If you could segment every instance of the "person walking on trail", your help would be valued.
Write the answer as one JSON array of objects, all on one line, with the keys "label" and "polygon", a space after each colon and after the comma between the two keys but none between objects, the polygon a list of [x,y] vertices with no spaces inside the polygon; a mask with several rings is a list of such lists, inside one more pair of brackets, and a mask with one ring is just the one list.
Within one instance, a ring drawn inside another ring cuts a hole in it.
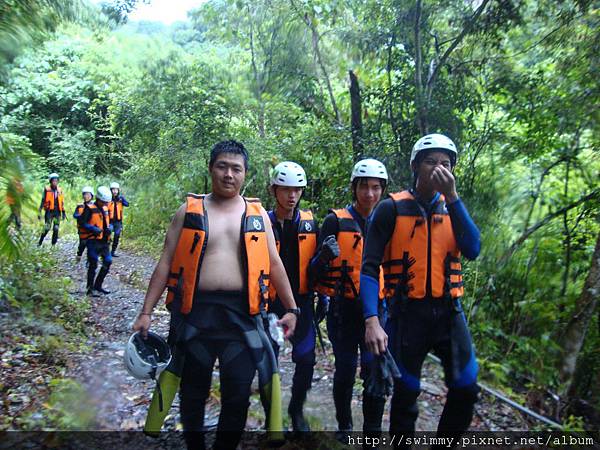
[{"label": "person walking on trail", "polygon": [[268,281],[273,284],[286,310],[279,323],[284,328],[286,338],[291,337],[295,329],[298,312],[284,267],[278,254],[268,215],[257,200],[241,197],[240,193],[248,168],[248,155],[244,145],[235,141],[224,141],[216,144],[211,150],[209,168],[212,181],[212,192],[207,195],[188,194],[186,201],[178,210],[168,230],[162,255],[152,275],[142,309],[132,328],[145,334],[150,327],[152,310],[167,287],[167,306],[171,313],[170,343],[184,355],[180,389],[181,419],[188,448],[204,448],[204,437],[197,432],[203,431],[205,403],[209,394],[214,363],[219,358],[221,401],[215,448],[236,448],[246,423],[252,381],[257,367],[252,348],[245,335],[263,325],[261,321],[268,298]]},{"label": "person walking on trail", "polygon": [[[331,210],[324,220],[319,236],[318,244],[319,252],[312,261],[311,268],[317,280],[317,291],[332,298],[327,314],[327,325],[328,335],[333,347],[335,359],[335,370],[333,384],[333,394],[338,426],[338,439],[343,440],[353,429],[351,405],[352,395],[358,361],[358,351],[360,347],[361,369],[360,377],[365,381],[373,364],[373,355],[367,351],[364,341],[364,324],[359,296],[360,282],[360,267],[367,224],[386,187],[388,176],[385,166],[379,161],[372,159],[364,159],[355,164],[350,177],[353,200],[352,204],[344,208]],[[385,398],[370,397],[363,389],[363,431],[370,435],[380,433]],[[377,316],[377,301],[374,315]]]},{"label": "person walking on trail", "polygon": [[[311,387],[315,361],[315,353],[316,331],[313,312],[314,291],[309,280],[308,266],[315,253],[318,230],[312,212],[307,210],[300,210],[298,206],[307,182],[305,170],[295,162],[286,161],[276,165],[271,172],[270,191],[276,202],[275,208],[268,212],[279,253],[300,312],[294,336],[291,341],[293,346],[292,359],[295,365],[288,413],[292,422],[292,427],[295,432],[305,432],[311,430],[303,415],[303,407],[307,394]],[[285,314],[285,308],[272,285],[270,291],[270,311],[281,317]],[[280,348],[276,345],[276,355]]]},{"label": "person walking on trail", "polygon": [[113,226],[113,234],[112,249],[111,253],[113,257],[118,257],[116,250],[119,244],[121,234],[123,225],[123,207],[128,207],[129,203],[121,193],[119,183],[113,181],[110,185],[112,196],[112,200],[109,206],[110,219]]},{"label": "person walking on trail", "polygon": [[[463,295],[461,254],[471,260],[478,256],[480,249],[480,234],[457,193],[453,173],[458,154],[457,149],[452,140],[442,134],[429,134],[416,141],[411,154],[410,163],[414,180],[412,189],[392,194],[377,207],[368,231],[364,253],[361,278],[361,295],[366,326],[365,339],[368,348],[376,354],[382,354],[388,345],[403,377],[394,384],[390,420],[390,433],[414,433],[418,413],[417,398],[420,392],[420,377],[422,365],[428,352],[432,350],[441,358],[448,390],[447,399],[438,426],[438,435],[459,437],[469,427],[479,390],[477,379],[478,367],[460,300]],[[379,287],[377,279],[380,263],[385,273],[385,293],[389,306],[389,317],[384,331],[376,318]]]},{"label": "person walking on trail", "polygon": [[56,173],[50,173],[49,178],[50,185],[45,187],[42,194],[42,198],[38,212],[38,220],[41,220],[41,213],[42,209],[45,211],[44,216],[45,225],[37,246],[41,246],[46,236],[52,227],[52,245],[56,244],[58,239],[58,235],[61,218],[65,221],[66,215],[64,205],[64,195],[62,190],[58,185],[60,176]]},{"label": "person walking on trail", "polygon": [[[83,228],[88,232],[86,245],[87,249],[88,266],[87,277],[87,287],[86,291],[87,295],[97,296],[97,293],[104,294],[108,294],[111,292],[103,288],[103,283],[109,271],[112,261],[110,250],[110,236],[112,232],[112,226],[110,223],[108,205],[112,197],[109,188],[105,186],[101,186],[97,188],[96,202],[86,205],[80,218]],[[96,277],[96,271],[98,264],[99,258],[102,258],[102,266]]]},{"label": "person walking on trail", "polygon": [[87,245],[87,241],[93,233],[85,228],[82,216],[86,208],[89,208],[92,204],[93,196],[93,188],[90,186],[85,186],[82,190],[83,203],[77,205],[73,215],[77,222],[79,241],[76,257],[76,262],[79,263]]}]

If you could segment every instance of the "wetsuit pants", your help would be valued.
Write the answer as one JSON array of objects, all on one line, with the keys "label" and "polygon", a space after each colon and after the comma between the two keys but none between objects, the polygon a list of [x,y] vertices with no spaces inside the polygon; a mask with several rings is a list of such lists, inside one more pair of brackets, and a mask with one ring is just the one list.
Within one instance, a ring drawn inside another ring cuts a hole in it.
[{"label": "wetsuit pants", "polygon": [[77,252],[77,256],[80,257],[82,256],[87,246],[87,239],[81,239],[80,237]]},{"label": "wetsuit pants", "polygon": [[38,241],[38,245],[41,246],[48,232],[52,229],[52,245],[56,244],[58,239],[58,235],[61,217],[61,213],[58,211],[46,211],[44,217],[45,222],[43,231]]},{"label": "wetsuit pants", "polygon": [[[341,300],[332,300],[328,310],[327,321],[328,336],[332,344],[335,360],[335,370],[333,384],[333,394],[336,411],[336,417],[339,431],[351,431],[353,427],[351,408],[351,402],[358,361],[358,353],[360,348],[360,377],[365,381],[375,360],[373,354],[367,351],[364,340],[365,332],[364,321],[359,300],[343,299]],[[381,432],[381,422],[386,399],[377,399],[363,394],[363,431],[370,434]]]},{"label": "wetsuit pants", "polygon": [[204,424],[205,404],[209,395],[215,361],[219,359],[219,365],[221,400],[221,409],[218,422],[215,449],[236,449],[246,422],[252,383],[256,369],[256,365],[245,342],[237,340],[213,339],[202,337],[197,337],[185,344],[185,361],[182,376],[180,393],[181,403],[181,416],[186,442],[189,449],[205,449],[204,434]]},{"label": "wetsuit pants", "polygon": [[[312,385],[312,379],[314,371],[315,357],[316,331],[314,324],[313,299],[309,296],[303,296],[296,299],[296,302],[301,311],[301,315],[298,319],[295,331],[293,336],[290,340],[292,344],[292,360],[295,364],[292,387],[292,396],[303,398]],[[281,318],[285,313],[285,309],[279,300],[272,304],[271,310]],[[279,353],[279,348],[276,344],[274,348],[277,358]]]},{"label": "wetsuit pants", "polygon": [[390,433],[409,434],[415,432],[415,423],[418,416],[417,398],[420,392],[420,378],[423,362],[428,352],[432,351],[441,359],[448,391],[446,402],[438,426],[438,435],[458,437],[469,428],[478,394],[477,377],[478,369],[474,351],[464,315],[459,302],[448,299],[431,298],[420,300],[407,300],[402,304],[396,304],[392,309],[392,318],[387,321],[386,330],[389,337],[388,345],[402,374],[401,380],[395,383],[390,416]]},{"label": "wetsuit pants", "polygon": [[112,254],[116,254],[115,253],[119,244],[121,232],[122,232],[122,221],[115,221],[113,222],[112,223],[113,227],[113,231]]},{"label": "wetsuit pants", "polygon": [[[102,288],[103,282],[109,271],[112,261],[112,257],[110,251],[110,245],[108,241],[93,239],[87,239],[87,246],[88,269],[87,278],[87,289],[96,288]],[[102,258],[102,266],[97,276],[96,275],[96,271],[98,264],[99,258]]]}]

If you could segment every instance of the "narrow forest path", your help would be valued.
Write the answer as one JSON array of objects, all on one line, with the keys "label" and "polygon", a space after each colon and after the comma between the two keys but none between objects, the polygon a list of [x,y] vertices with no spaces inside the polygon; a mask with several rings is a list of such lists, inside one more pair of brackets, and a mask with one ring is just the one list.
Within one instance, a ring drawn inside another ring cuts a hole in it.
[{"label": "narrow forest path", "polygon": [[[95,430],[142,430],[154,383],[136,380],[126,372],[122,359],[124,345],[130,333],[130,325],[143,302],[146,287],[156,261],[151,257],[120,251],[120,257],[115,258],[104,286],[111,291],[109,295],[91,299],[92,307],[88,321],[90,329],[87,351],[74,354],[66,376],[74,378],[84,386],[96,411]],[[336,430],[336,422],[332,397],[333,359],[331,349],[327,347],[325,356],[319,348],[313,388],[307,400],[306,413],[314,430]],[[445,392],[441,368],[431,361],[426,361],[423,374],[423,392],[419,399],[421,413],[416,427],[420,430],[434,430],[441,413]],[[473,430],[527,429],[527,425],[520,416],[503,404],[493,401],[487,396],[479,403],[472,425]],[[76,297],[85,295],[85,260],[78,264],[75,260],[76,241],[65,238],[59,244],[57,250],[63,269],[73,280],[72,294]],[[286,347],[281,360],[282,383],[284,399],[284,411],[286,411],[293,369],[290,348]],[[263,414],[256,388],[251,399],[247,428],[260,429],[263,424]],[[164,306],[158,305],[151,325],[154,331],[166,336],[169,316]],[[355,387],[353,402],[355,430],[362,428],[361,387],[358,381]],[[213,395],[206,410],[206,424],[215,425],[218,412],[218,395]],[[177,398],[164,426],[166,430],[180,430]],[[384,419],[384,430],[389,426],[389,400]],[[218,379],[218,372],[216,368],[213,376]]]}]

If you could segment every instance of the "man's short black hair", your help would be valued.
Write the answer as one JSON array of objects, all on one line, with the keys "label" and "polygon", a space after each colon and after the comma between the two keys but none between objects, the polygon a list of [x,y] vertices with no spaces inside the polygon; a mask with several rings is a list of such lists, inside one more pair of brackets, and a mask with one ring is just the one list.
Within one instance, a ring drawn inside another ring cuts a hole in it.
[{"label": "man's short black hair", "polygon": [[209,168],[211,168],[215,162],[218,156],[223,153],[229,153],[242,155],[244,159],[244,166],[247,171],[248,167],[248,153],[246,149],[243,144],[234,140],[227,140],[216,143],[211,150],[209,164]]}]

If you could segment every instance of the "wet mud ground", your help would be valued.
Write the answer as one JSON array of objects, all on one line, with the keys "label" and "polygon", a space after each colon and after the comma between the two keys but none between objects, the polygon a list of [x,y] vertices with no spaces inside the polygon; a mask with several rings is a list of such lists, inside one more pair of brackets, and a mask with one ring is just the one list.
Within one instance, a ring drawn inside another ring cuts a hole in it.
[{"label": "wet mud ground", "polygon": [[[136,380],[126,372],[123,361],[123,348],[131,332],[131,324],[142,305],[146,288],[156,262],[152,257],[121,250],[114,260],[104,287],[111,291],[109,295],[91,298],[92,307],[87,322],[90,330],[86,350],[72,354],[64,376],[77,380],[84,388],[95,411],[94,430],[142,430],[154,387],[153,382]],[[325,352],[318,348],[313,387],[309,393],[305,407],[305,414],[313,430],[336,430],[335,412],[332,395],[333,367],[333,355],[323,326]],[[423,367],[422,392],[419,398],[420,415],[417,424],[417,430],[424,431],[435,430],[442,410],[446,390],[440,365],[428,360]],[[509,407],[487,396],[482,396],[471,426],[471,430],[527,430],[528,426],[521,416]],[[85,296],[85,258],[79,263],[75,262],[76,240],[62,239],[57,248],[63,268],[73,280],[71,294],[76,298]],[[284,425],[288,425],[287,409],[294,366],[291,361],[291,347],[288,342],[280,358],[283,400]],[[259,399],[257,383],[255,379],[246,429],[261,430],[264,424],[262,408]],[[206,425],[216,427],[219,409],[218,366],[213,373],[213,387],[206,409]],[[155,309],[151,330],[167,337],[169,315],[162,301]],[[362,430],[361,383],[357,376],[352,403],[355,430]],[[177,396],[164,425],[164,431],[181,430]],[[383,429],[387,431],[389,424],[389,398],[383,420]],[[182,445],[181,437],[171,442],[174,448]],[[171,447],[163,441],[158,447]]]}]

